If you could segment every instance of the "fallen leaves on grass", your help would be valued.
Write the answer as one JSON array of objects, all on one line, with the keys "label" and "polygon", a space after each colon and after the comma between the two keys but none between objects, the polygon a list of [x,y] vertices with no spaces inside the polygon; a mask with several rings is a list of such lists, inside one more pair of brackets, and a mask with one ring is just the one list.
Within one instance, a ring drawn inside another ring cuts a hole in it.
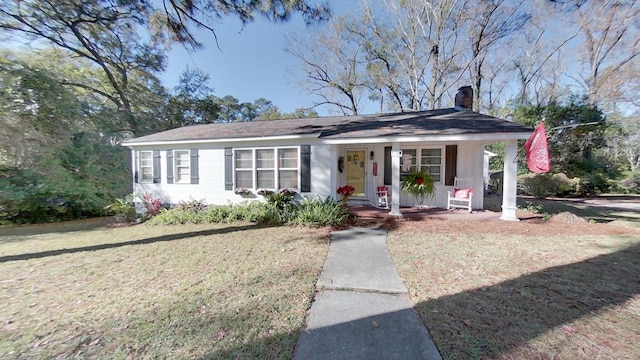
[{"label": "fallen leaves on grass", "polygon": [[[48,232],[41,226],[35,232],[28,228],[14,229],[5,237],[0,228],[0,256],[9,256],[0,265],[0,319],[10,321],[0,324],[0,357],[23,358],[226,358],[265,358],[290,357],[306,314],[328,247],[327,233],[304,228],[260,227],[250,224],[164,226],[156,227],[136,226],[119,228],[99,227],[75,230],[67,223],[63,230]],[[23,260],[10,260],[17,255],[23,256]]]},{"label": "fallen leaves on grass", "polygon": [[565,359],[588,358],[640,359],[640,334],[637,330],[640,319],[640,283],[637,278],[640,273],[640,239],[636,230],[597,224],[535,224],[500,222],[479,222],[429,219],[421,222],[400,221],[396,230],[389,232],[388,245],[399,272],[420,315],[445,359],[481,358],[502,359],[529,359],[549,358]]}]

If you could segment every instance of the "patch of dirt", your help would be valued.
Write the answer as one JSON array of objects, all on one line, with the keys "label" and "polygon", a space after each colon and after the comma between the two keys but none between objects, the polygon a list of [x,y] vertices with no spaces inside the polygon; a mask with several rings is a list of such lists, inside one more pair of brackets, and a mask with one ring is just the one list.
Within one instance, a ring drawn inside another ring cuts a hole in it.
[{"label": "patch of dirt", "polygon": [[[462,217],[459,212],[436,212],[422,216],[406,216],[400,219],[393,217],[387,218],[366,220],[362,218],[349,225],[362,226],[375,226],[390,230],[395,229],[443,234],[506,234],[540,236],[567,235],[640,235],[640,222],[635,221],[589,222],[588,218],[578,216],[570,211],[564,211],[551,216],[520,209],[515,216],[521,221],[513,222],[499,220],[499,212],[494,212],[495,216],[485,216],[492,211],[475,212],[471,215]],[[640,211],[640,196],[603,196],[592,199],[550,199],[544,200],[551,203],[580,203],[584,206],[596,208],[611,207],[628,208],[633,212]],[[404,215],[415,215],[408,213]]]},{"label": "patch of dirt", "polygon": [[571,235],[627,235],[640,234],[640,229],[629,228],[606,223],[590,223],[586,221],[575,220],[575,215],[569,217],[574,221],[570,223],[561,218],[568,218],[566,214],[554,220],[544,220],[541,215],[534,214],[519,210],[518,217],[520,221],[516,222],[497,220],[466,220],[436,218],[418,219],[384,219],[371,224],[388,229],[400,229],[404,231],[416,231],[443,234],[506,234],[536,236]]},{"label": "patch of dirt", "polygon": [[560,212],[562,213],[555,214],[548,220],[551,222],[556,222],[568,224],[579,223],[585,223],[588,221],[587,220],[570,212]]}]

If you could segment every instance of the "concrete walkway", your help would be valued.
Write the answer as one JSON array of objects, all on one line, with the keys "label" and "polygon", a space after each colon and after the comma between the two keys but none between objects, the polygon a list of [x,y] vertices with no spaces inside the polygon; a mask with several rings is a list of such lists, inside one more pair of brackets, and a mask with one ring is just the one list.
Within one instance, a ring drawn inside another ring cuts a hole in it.
[{"label": "concrete walkway", "polygon": [[440,355],[407,295],[407,291],[402,282],[387,250],[386,241],[386,231],[361,228],[352,228],[347,230],[333,233],[329,252],[317,284],[317,293],[308,315],[306,328],[299,337],[294,358],[299,360],[316,359],[441,359]]}]

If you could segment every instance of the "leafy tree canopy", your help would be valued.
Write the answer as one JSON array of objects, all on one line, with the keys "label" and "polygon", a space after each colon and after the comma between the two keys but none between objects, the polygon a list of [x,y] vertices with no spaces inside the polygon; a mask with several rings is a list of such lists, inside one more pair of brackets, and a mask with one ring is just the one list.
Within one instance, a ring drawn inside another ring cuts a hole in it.
[{"label": "leafy tree canopy", "polygon": [[245,24],[254,20],[256,16],[263,16],[274,22],[287,21],[295,13],[300,13],[308,24],[327,20],[330,16],[330,11],[326,3],[313,5],[308,0],[256,0],[252,1],[236,0],[162,0],[166,24],[170,30],[175,40],[196,48],[202,45],[193,34],[193,27],[207,29],[217,40],[215,28],[211,23],[226,16],[234,16],[240,19]]}]

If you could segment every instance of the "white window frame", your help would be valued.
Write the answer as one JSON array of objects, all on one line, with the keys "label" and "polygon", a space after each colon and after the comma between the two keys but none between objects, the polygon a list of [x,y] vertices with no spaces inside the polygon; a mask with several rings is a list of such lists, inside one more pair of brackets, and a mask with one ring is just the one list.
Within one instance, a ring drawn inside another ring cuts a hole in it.
[{"label": "white window frame", "polygon": [[[258,170],[273,170],[274,174],[274,188],[264,188],[268,190],[277,191],[282,189],[280,181],[280,171],[297,171],[297,187],[295,188],[288,187],[288,189],[300,191],[301,177],[301,163],[300,146],[282,146],[280,147],[268,147],[246,148],[235,148],[233,152],[233,165],[234,183],[236,187],[239,187],[237,176],[238,170],[243,171],[247,171],[251,170],[252,174],[252,186],[248,189],[256,190],[264,187],[258,187],[258,177],[257,179]],[[296,152],[297,167],[293,168],[284,167],[280,167],[280,150],[286,150],[289,149],[294,149]],[[273,151],[274,159],[274,168],[258,168],[257,153],[258,150],[269,150]],[[251,151],[252,155],[252,161],[251,168],[237,168],[236,155],[238,151]]]},{"label": "white window frame", "polygon": [[[278,181],[277,177],[278,173],[277,169],[278,165],[277,148],[257,148],[253,150],[254,154],[254,158],[255,184],[256,188],[260,188],[271,189],[266,187],[259,186],[259,182],[258,173],[262,171],[271,171],[273,175],[273,182],[277,187]],[[273,157],[272,158],[273,163],[272,167],[259,167],[258,160],[258,153],[262,151],[270,151]]]},{"label": "white window frame", "polygon": [[[407,150],[415,150],[416,152],[415,159],[416,163],[414,168],[412,165],[412,169],[422,169],[423,163],[422,165],[422,150],[440,150],[440,159],[441,159],[439,167],[440,181],[434,181],[434,184],[442,184],[444,180],[443,176],[444,178],[445,152],[444,146],[417,146],[415,147],[408,147],[402,148],[403,152]],[[426,166],[435,167],[435,164],[424,164]]]},{"label": "white window frame", "polygon": [[[418,163],[420,164],[418,168],[422,170],[422,167],[439,168],[439,181],[433,181],[437,184],[442,184],[443,172],[443,167],[444,163],[443,159],[444,151],[441,147],[424,147],[420,149]],[[440,164],[422,164],[423,158],[422,151],[424,150],[440,150]],[[430,171],[425,171],[431,175],[433,175]]]},{"label": "white window frame", "polygon": [[[297,186],[294,188],[288,187],[288,188],[300,191],[301,173],[301,164],[300,147],[278,147],[275,154],[276,156],[276,185],[282,188],[282,185],[280,179],[280,175],[281,171],[297,171],[297,181],[296,179]],[[291,150],[295,150],[297,166],[295,167],[280,167],[280,154],[281,150]]]},{"label": "white window frame", "polygon": [[[191,184],[191,154],[190,150],[173,150],[173,173],[174,183],[179,184]],[[187,165],[181,164],[180,166],[178,163],[179,158],[178,154],[186,154],[186,159]],[[179,169],[183,169],[186,168],[187,172],[186,179],[182,179],[180,174]]]},{"label": "white window frame", "polygon": [[[138,156],[138,183],[153,183],[155,174],[154,171],[154,156],[153,151],[149,150],[145,151],[139,151]],[[151,168],[151,179],[144,179],[143,175],[144,173],[143,168]],[[143,159],[143,154],[149,154],[149,165],[142,165]]]},{"label": "white window frame", "polygon": [[[234,183],[236,187],[245,187],[239,185],[237,177],[238,170],[245,172],[251,172],[251,186],[246,188],[253,189],[255,186],[255,176],[256,178],[255,171],[255,153],[254,149],[240,148],[242,149],[234,149],[233,156],[233,165]],[[251,167],[245,168],[237,168],[237,156],[236,156],[239,151],[242,152],[247,152],[247,151],[251,152]]]}]

